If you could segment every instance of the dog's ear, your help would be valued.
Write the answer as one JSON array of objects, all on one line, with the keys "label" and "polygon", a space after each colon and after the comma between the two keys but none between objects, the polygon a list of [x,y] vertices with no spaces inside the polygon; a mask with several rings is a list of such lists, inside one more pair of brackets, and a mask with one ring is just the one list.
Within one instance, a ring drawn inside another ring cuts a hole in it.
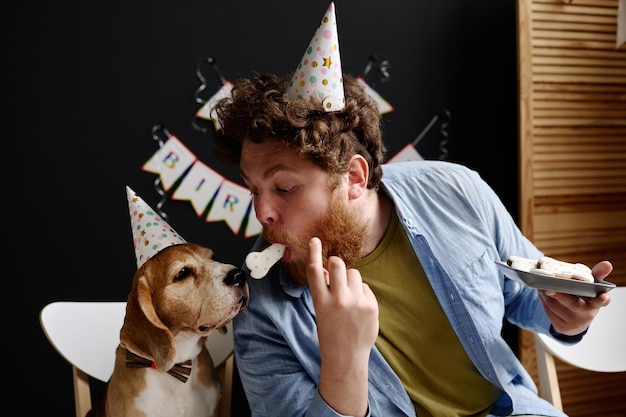
[{"label": "dog's ear", "polygon": [[164,372],[172,368],[175,363],[176,351],[174,339],[170,331],[157,315],[154,305],[153,296],[145,276],[138,270],[133,287],[128,297],[124,322],[120,334],[120,340],[123,346],[140,356],[152,359],[158,369]]}]

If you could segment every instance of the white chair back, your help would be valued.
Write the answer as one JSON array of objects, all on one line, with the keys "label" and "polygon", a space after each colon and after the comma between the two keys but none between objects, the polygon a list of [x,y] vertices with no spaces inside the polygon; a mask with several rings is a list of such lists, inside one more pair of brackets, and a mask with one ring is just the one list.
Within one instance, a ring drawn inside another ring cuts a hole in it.
[{"label": "white chair back", "polygon": [[[84,302],[61,301],[48,304],[40,311],[40,322],[43,330],[52,345],[73,367],[75,401],[77,416],[82,417],[91,406],[88,376],[103,382],[107,382],[113,371],[116,347],[119,343],[119,335],[125,314],[126,302]],[[229,415],[233,365],[232,354],[234,346],[232,323],[228,323],[225,336],[216,331],[207,337],[207,346],[216,368],[222,368],[220,373],[224,384],[223,402],[221,409],[226,411],[219,415]]]},{"label": "white chair back", "polygon": [[539,390],[542,397],[562,410],[562,404],[554,357],[575,367],[590,371],[611,373],[620,372],[626,372],[626,286],[615,287],[611,292],[612,299],[610,304],[600,310],[582,341],[574,345],[565,345],[543,334],[535,334],[535,340],[539,378]]}]

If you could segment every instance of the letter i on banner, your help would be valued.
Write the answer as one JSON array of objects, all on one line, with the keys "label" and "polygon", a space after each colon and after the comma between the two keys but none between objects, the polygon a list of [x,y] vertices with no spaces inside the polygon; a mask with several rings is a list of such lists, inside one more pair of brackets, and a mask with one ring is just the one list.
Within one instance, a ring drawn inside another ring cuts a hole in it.
[{"label": "letter i on banner", "polygon": [[167,191],[176,181],[194,162],[198,158],[176,137],[172,134],[168,139],[143,166],[142,170],[159,175],[164,190]]},{"label": "letter i on banner", "polygon": [[204,211],[224,180],[224,177],[200,161],[196,161],[173,194],[171,198],[174,200],[189,200],[198,216],[202,215]]},{"label": "letter i on banner", "polygon": [[246,188],[225,179],[220,188],[206,219],[207,222],[224,220],[234,233],[237,234],[245,217],[251,200],[250,191]]}]

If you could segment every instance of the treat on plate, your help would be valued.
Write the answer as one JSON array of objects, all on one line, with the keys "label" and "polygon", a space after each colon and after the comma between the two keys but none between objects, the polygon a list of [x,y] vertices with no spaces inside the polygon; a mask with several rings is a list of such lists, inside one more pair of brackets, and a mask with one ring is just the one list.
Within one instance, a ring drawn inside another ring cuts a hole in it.
[{"label": "treat on plate", "polygon": [[[589,267],[581,263],[570,263],[557,260],[547,256],[543,256],[538,261],[538,271],[547,271],[560,278],[570,278],[576,280],[587,282],[594,282],[593,276]],[[531,272],[535,272],[532,269]]]},{"label": "treat on plate", "polygon": [[594,279],[589,267],[580,263],[570,263],[562,261],[546,256],[541,257],[537,260],[524,258],[517,256],[510,256],[507,260],[508,265],[515,269],[527,272],[549,276],[560,278],[571,279],[593,283]]},{"label": "treat on plate", "polygon": [[507,264],[513,268],[521,271],[528,272],[532,269],[538,268],[538,263],[536,259],[531,259],[525,258],[518,256],[510,256],[507,260]]}]

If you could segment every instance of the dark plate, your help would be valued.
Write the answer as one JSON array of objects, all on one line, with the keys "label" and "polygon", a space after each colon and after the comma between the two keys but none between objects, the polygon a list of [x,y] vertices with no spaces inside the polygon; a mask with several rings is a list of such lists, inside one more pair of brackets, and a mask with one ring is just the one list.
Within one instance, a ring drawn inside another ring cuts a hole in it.
[{"label": "dark plate", "polygon": [[534,288],[546,290],[552,290],[558,292],[587,297],[594,297],[600,294],[611,290],[616,287],[616,284],[605,281],[596,281],[592,283],[563,278],[552,277],[519,270],[513,268],[501,261],[496,261],[496,264],[504,275],[511,279],[513,279]]}]

